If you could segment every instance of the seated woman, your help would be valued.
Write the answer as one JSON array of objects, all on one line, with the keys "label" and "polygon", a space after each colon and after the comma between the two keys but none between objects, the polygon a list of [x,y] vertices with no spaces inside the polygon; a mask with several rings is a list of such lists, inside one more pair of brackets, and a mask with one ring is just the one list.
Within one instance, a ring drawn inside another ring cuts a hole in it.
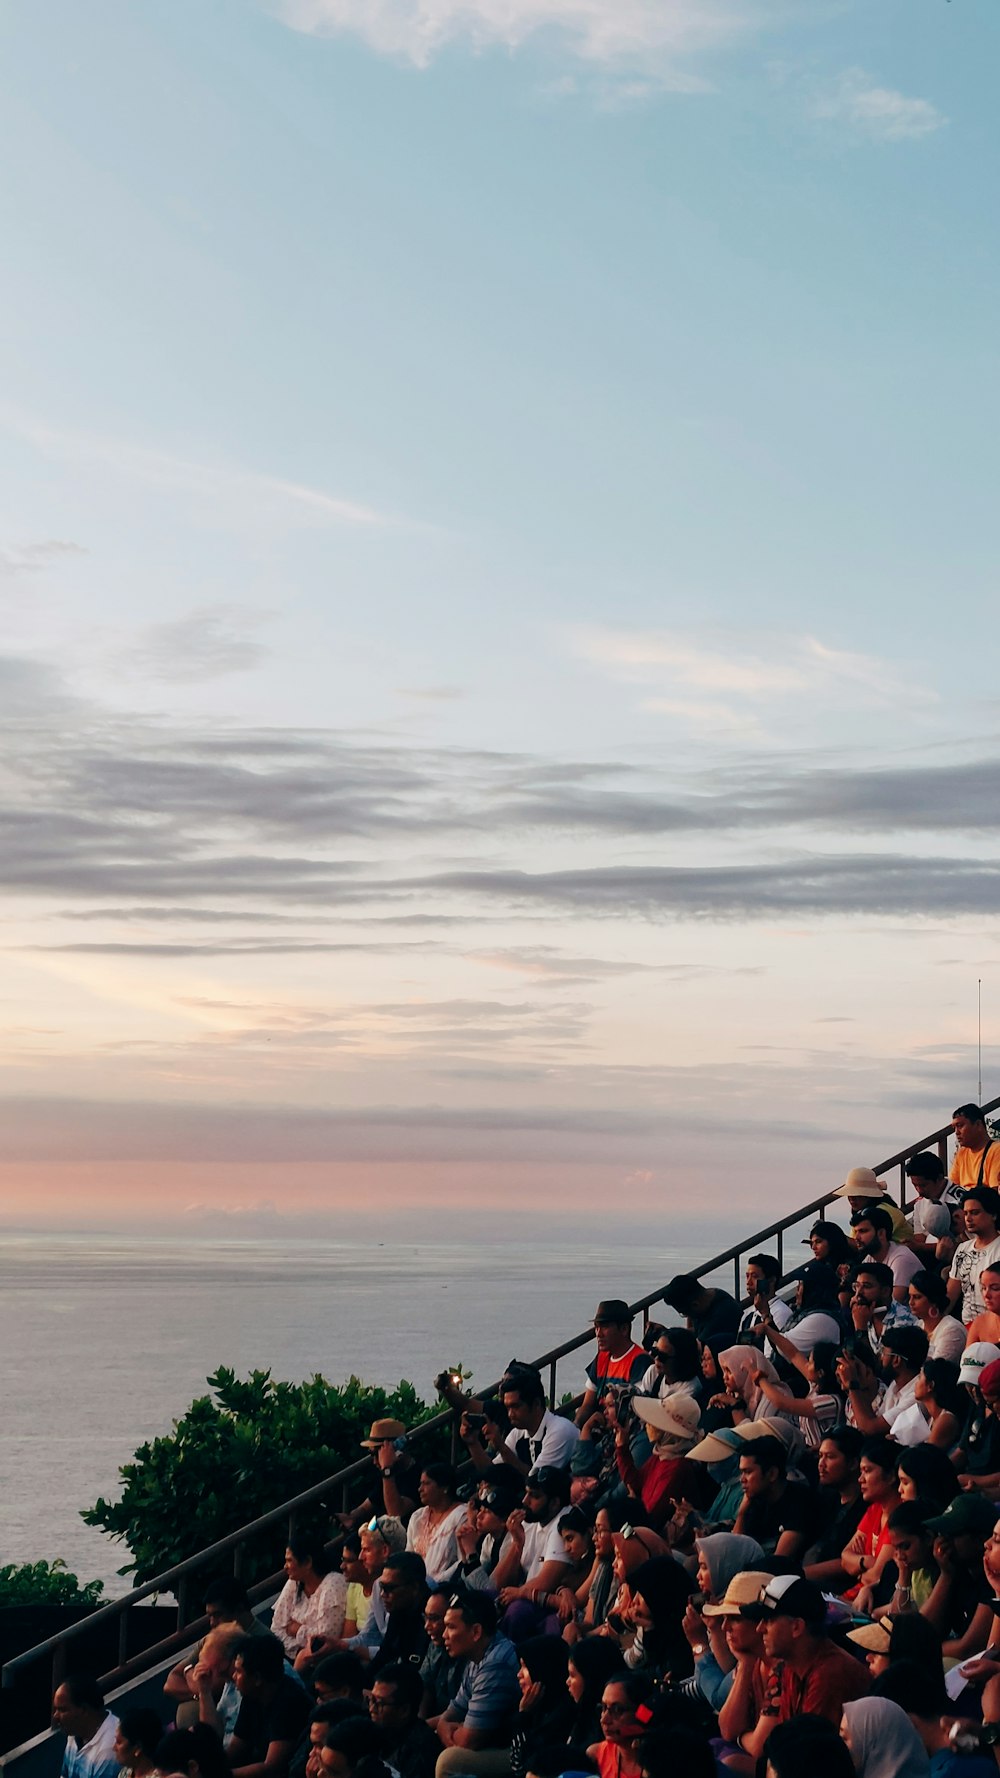
[{"label": "seated woman", "polygon": [[930,1771],[929,1759],[920,1736],[906,1713],[888,1698],[868,1697],[847,1702],[844,1707],[844,1718],[841,1733],[853,1760],[857,1778],[925,1778]]},{"label": "seated woman", "polygon": [[722,1351],[719,1358],[724,1387],[723,1393],[712,1398],[710,1406],[728,1408],[732,1424],[737,1426],[745,1420],[753,1420],[769,1413],[770,1409],[760,1386],[756,1379],[759,1375],[777,1384],[778,1376],[770,1360],[752,1346],[733,1346]]},{"label": "seated woman", "polygon": [[566,1685],[573,1708],[566,1739],[571,1746],[586,1747],[594,1743],[601,1735],[600,1710],[604,1686],[611,1676],[622,1671],[621,1652],[615,1643],[603,1637],[594,1636],[584,1640],[569,1650]]},{"label": "seated woman", "polygon": [[693,1654],[683,1629],[684,1616],[693,1588],[691,1577],[673,1556],[652,1558],[632,1574],[629,1584],[631,1602],[629,1615],[635,1633],[624,1653],[626,1667],[651,1672],[660,1682],[675,1681],[689,1677],[693,1671]]},{"label": "seated woman", "polygon": [[934,1513],[941,1514],[960,1491],[960,1484],[954,1465],[943,1450],[925,1443],[905,1449],[898,1456],[898,1488],[900,1500],[904,1502],[919,1501]]},{"label": "seated woman", "polygon": [[285,1554],[284,1566],[288,1579],[278,1596],[272,1615],[272,1630],[282,1643],[286,1655],[300,1671],[310,1667],[325,1654],[331,1652],[343,1634],[346,1612],[347,1583],[343,1574],[329,1568],[322,1538],[308,1533],[297,1533],[290,1538]]},{"label": "seated woman", "polygon": [[928,1357],[914,1383],[914,1405],[898,1416],[893,1426],[893,1436],[897,1441],[908,1445],[925,1443],[949,1453],[956,1447],[964,1420],[966,1403],[958,1379],[958,1366],[945,1359]]},{"label": "seated woman", "polygon": [[638,1707],[649,1702],[655,1690],[655,1682],[647,1673],[620,1671],[609,1678],[603,1688],[600,1709],[602,1738],[588,1748],[588,1753],[598,1767],[599,1778],[641,1778],[642,1768],[636,1746],[646,1725],[635,1715]]},{"label": "seated woman", "polygon": [[573,1641],[581,1632],[588,1602],[590,1587],[595,1565],[594,1528],[590,1517],[580,1508],[571,1507],[559,1520],[559,1531],[570,1567],[569,1571],[552,1596],[555,1609],[563,1626],[563,1636]]},{"label": "seated woman", "polygon": [[791,1347],[788,1359],[809,1384],[808,1394],[798,1398],[760,1368],[754,1370],[754,1380],[771,1412],[799,1419],[806,1447],[818,1451],[825,1434],[844,1419],[844,1397],[838,1387],[836,1374],[837,1346],[830,1343],[818,1343],[806,1355]]},{"label": "seated woman", "polygon": [[516,1776],[532,1769],[531,1756],[535,1750],[566,1742],[574,1716],[573,1704],[566,1686],[569,1651],[566,1643],[559,1637],[543,1635],[527,1639],[519,1645],[518,1679],[521,1696],[519,1710],[510,1745],[511,1770]]},{"label": "seated woman", "polygon": [[658,1396],[661,1400],[678,1393],[696,1394],[700,1372],[700,1353],[696,1336],[688,1329],[680,1327],[667,1327],[659,1331],[650,1352],[651,1364],[640,1380],[638,1386],[638,1394]]},{"label": "seated woman", "polygon": [[923,1270],[914,1275],[908,1285],[908,1299],[910,1310],[917,1318],[928,1340],[928,1356],[933,1359],[946,1359],[958,1365],[961,1361],[966,1342],[966,1330],[963,1323],[953,1313],[945,1282],[937,1272]]},{"label": "seated woman", "polygon": [[449,1463],[428,1463],[421,1470],[418,1489],[421,1504],[412,1514],[407,1525],[406,1548],[420,1555],[424,1561],[429,1584],[443,1585],[454,1577],[461,1558],[456,1536],[459,1524],[466,1518],[466,1506],[456,1498],[457,1473]]},{"label": "seated woman", "polygon": [[795,1312],[783,1330],[779,1330],[771,1319],[764,1315],[763,1324],[767,1339],[773,1349],[790,1363],[794,1363],[793,1353],[805,1354],[817,1344],[831,1343],[839,1345],[842,1337],[841,1313],[836,1272],[826,1262],[812,1261],[803,1268],[796,1291]]},{"label": "seated woman", "polygon": [[663,1401],[648,1397],[633,1397],[633,1411],[644,1424],[651,1447],[651,1454],[638,1469],[631,1454],[626,1428],[615,1426],[616,1460],[620,1476],[630,1494],[641,1501],[649,1524],[655,1529],[664,1524],[680,1500],[686,1499],[699,1506],[707,1496],[702,1471],[687,1459],[687,1454],[697,1441],[700,1412],[698,1405],[690,1395],[678,1395]]}]

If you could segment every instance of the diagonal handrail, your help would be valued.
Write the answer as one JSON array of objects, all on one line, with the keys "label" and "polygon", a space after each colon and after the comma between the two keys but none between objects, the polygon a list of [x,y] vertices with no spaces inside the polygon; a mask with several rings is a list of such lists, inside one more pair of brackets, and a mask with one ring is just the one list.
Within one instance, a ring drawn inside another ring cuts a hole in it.
[{"label": "diagonal handrail", "polygon": [[[191,1641],[205,1620],[186,1616],[187,1582],[190,1576],[230,1553],[238,1574],[242,1549],[251,1538],[285,1520],[292,1529],[300,1512],[340,1488],[346,1508],[348,1484],[369,1470],[370,1459],[363,1457],[136,1588],[6,1662],[2,1669],[2,1687],[9,1690],[20,1672],[48,1654],[52,1656],[54,1685],[65,1670],[66,1647],[77,1637],[114,1618],[120,1619],[119,1665],[101,1679],[106,1690]],[[737,1298],[742,1295],[738,1264],[743,1254],[776,1236],[781,1267],[783,1233],[822,1210],[838,1195],[835,1187],[708,1259],[691,1274],[703,1278],[733,1263]],[[131,1660],[127,1659],[127,1614],[142,1601],[177,1587],[178,1619],[176,1634]],[[873,1170],[879,1177],[898,1167],[900,1204],[905,1202],[906,1160],[934,1145],[945,1163],[952,1126],[950,1122],[878,1163]],[[593,1341],[593,1326],[541,1355],[534,1363],[540,1371],[549,1370],[548,1400],[554,1408],[558,1361]],[[450,1407],[411,1428],[405,1436],[413,1441],[455,1419]],[[662,1284],[631,1304],[632,1316],[644,1312],[664,1295]],[[278,1588],[280,1576],[270,1576],[250,1590],[255,1598],[266,1598]],[[982,1106],[987,1114],[1000,1106],[999,1095]],[[478,1392],[488,1393],[497,1386],[496,1382]]]}]

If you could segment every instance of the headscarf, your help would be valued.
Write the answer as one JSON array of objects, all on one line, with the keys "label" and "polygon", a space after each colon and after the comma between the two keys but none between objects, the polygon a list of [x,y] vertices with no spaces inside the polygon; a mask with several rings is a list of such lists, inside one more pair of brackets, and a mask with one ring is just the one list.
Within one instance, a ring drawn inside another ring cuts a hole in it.
[{"label": "headscarf", "polygon": [[652,1558],[631,1576],[629,1586],[632,1594],[639,1594],[644,1600],[653,1620],[653,1628],[642,1633],[643,1653],[659,1666],[668,1668],[675,1679],[686,1677],[692,1670],[690,1648],[682,1632],[681,1625],[687,1604],[694,1587],[693,1579],[672,1555]]},{"label": "headscarf", "polygon": [[519,1659],[527,1669],[533,1681],[540,1682],[545,1688],[550,1702],[560,1698],[564,1691],[569,1657],[569,1647],[560,1637],[543,1635],[524,1640],[518,1647]]},{"label": "headscarf", "polygon": [[620,1565],[627,1579],[652,1557],[659,1557],[667,1554],[668,1546],[665,1541],[647,1527],[634,1527],[631,1537],[625,1538],[620,1531],[612,1534],[612,1540],[616,1555],[620,1558]]},{"label": "headscarf", "polygon": [[753,1538],[726,1532],[719,1532],[703,1537],[695,1537],[696,1547],[703,1556],[710,1575],[713,1596],[718,1599],[723,1596],[732,1578],[742,1571],[753,1570],[766,1559],[763,1549]]},{"label": "headscarf", "polygon": [[770,1382],[779,1383],[778,1375],[771,1361],[763,1354],[746,1346],[732,1346],[721,1352],[720,1363],[726,1366],[732,1373],[745,1403],[747,1412],[751,1418],[755,1417],[762,1402],[767,1403],[760,1386],[754,1381],[754,1372],[762,1372]]},{"label": "headscarf", "polygon": [[845,1703],[844,1714],[850,1737],[850,1748],[859,1778],[925,1778],[930,1770],[928,1757],[918,1733],[901,1707],[887,1698],[869,1697]]}]

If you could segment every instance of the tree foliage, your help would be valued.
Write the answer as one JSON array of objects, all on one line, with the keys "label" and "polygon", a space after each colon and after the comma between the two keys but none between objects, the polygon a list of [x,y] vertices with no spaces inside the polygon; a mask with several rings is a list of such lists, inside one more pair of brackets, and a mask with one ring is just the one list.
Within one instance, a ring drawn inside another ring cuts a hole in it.
[{"label": "tree foliage", "polygon": [[50,1562],[43,1560],[19,1566],[8,1564],[0,1566],[0,1607],[32,1605],[95,1605],[101,1601],[102,1585],[99,1579],[82,1584],[61,1558]]},{"label": "tree foliage", "polygon": [[[198,1397],[169,1434],[144,1443],[121,1469],[122,1493],[116,1502],[100,1499],[80,1516],[127,1544],[133,1559],[121,1568],[140,1584],[366,1455],[360,1446],[374,1418],[393,1417],[412,1427],[439,1410],[420,1401],[412,1385],[402,1380],[393,1392],[373,1387],[353,1376],[343,1385],[333,1385],[320,1375],[300,1384],[273,1381],[270,1371],[255,1371],[244,1381],[222,1366],[206,1380],[213,1394]],[[280,1524],[247,1546],[242,1573],[249,1580],[280,1568],[286,1530]],[[330,1516],[342,1506],[339,1498],[320,1502],[307,1520],[329,1536]],[[427,1455],[442,1455],[445,1435],[431,1433],[426,1440]]]}]

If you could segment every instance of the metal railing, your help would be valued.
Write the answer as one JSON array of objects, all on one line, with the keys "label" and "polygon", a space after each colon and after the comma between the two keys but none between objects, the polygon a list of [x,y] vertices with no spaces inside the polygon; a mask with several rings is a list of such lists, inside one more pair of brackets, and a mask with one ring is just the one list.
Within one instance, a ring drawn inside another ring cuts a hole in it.
[{"label": "metal railing", "polygon": [[[118,1664],[100,1679],[105,1691],[122,1684],[192,1643],[208,1626],[204,1616],[188,1616],[192,1577],[210,1568],[217,1576],[222,1559],[229,1558],[233,1573],[239,1577],[245,1547],[263,1532],[284,1522],[290,1537],[303,1510],[340,1493],[343,1510],[347,1510],[351,1483],[370,1472],[369,1457],[353,1463],[159,1575],[7,1662],[2,1668],[2,1687],[11,1688],[26,1668],[50,1656],[53,1690],[67,1670],[67,1652],[75,1639],[106,1622],[118,1619]],[[836,1187],[745,1238],[697,1267],[691,1275],[704,1279],[732,1264],[735,1297],[742,1300],[741,1258],[774,1238],[778,1260],[784,1274],[784,1237],[787,1231],[820,1213],[838,1196]],[[141,1602],[172,1592],[177,1604],[177,1627],[172,1635],[129,1659],[129,1615]],[[946,1165],[951,1122],[878,1163],[873,1170],[880,1177],[898,1168],[898,1191],[901,1208],[906,1203],[906,1161],[916,1154],[934,1147]],[[556,1409],[558,1362],[594,1341],[592,1326],[540,1356],[535,1362],[542,1374],[548,1373],[547,1391],[550,1408]],[[450,1407],[408,1431],[407,1439],[418,1443],[425,1434],[458,1421]],[[284,1581],[282,1570],[249,1588],[252,1603],[272,1597]],[[643,1314],[663,1296],[663,1283],[631,1304],[632,1315]],[[982,1106],[987,1113],[1000,1107],[1000,1095]],[[477,1389],[477,1394],[489,1394],[497,1383]]]}]

